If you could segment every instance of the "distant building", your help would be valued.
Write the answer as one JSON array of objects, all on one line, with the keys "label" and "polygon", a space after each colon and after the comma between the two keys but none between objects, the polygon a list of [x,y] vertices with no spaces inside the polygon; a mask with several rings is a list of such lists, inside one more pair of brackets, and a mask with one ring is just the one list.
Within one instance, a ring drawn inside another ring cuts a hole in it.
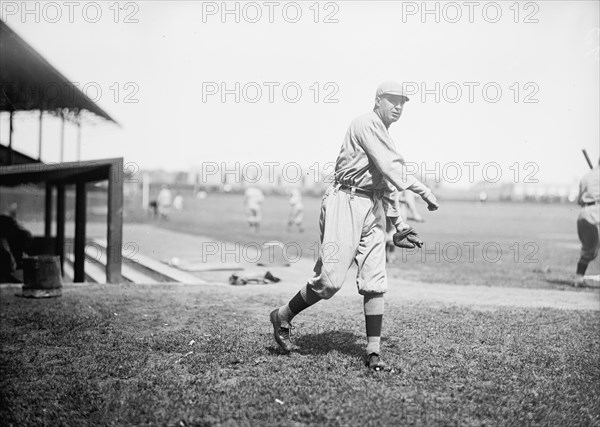
[{"label": "distant building", "polygon": [[136,173],[136,176],[148,176],[152,183],[157,183],[170,185],[187,184],[188,182],[188,173],[180,171],[167,171],[160,169],[158,170],[143,170]]},{"label": "distant building", "polygon": [[215,189],[228,191],[239,192],[250,186],[256,186],[269,193],[285,193],[293,188],[300,188],[304,192],[320,192],[326,185],[327,176],[323,171],[319,171],[314,168],[303,167],[294,162],[273,164],[260,164],[255,162],[239,163],[224,163],[209,162],[191,168],[187,174],[187,183],[199,189]]},{"label": "distant building", "polygon": [[547,202],[571,202],[575,201],[578,193],[578,185],[576,182],[569,184],[545,183],[500,183],[480,182],[471,187],[467,192],[470,199],[477,200],[481,192],[486,192],[488,201],[524,201]]}]

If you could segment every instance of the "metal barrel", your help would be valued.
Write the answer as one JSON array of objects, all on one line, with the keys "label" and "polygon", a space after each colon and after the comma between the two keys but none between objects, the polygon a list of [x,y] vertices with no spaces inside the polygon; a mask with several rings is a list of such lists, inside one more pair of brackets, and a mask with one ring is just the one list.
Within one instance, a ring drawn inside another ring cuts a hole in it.
[{"label": "metal barrel", "polygon": [[23,260],[23,280],[24,278],[23,293],[23,297],[44,298],[61,296],[63,283],[61,275],[60,260],[59,256],[51,255],[36,255],[38,256],[26,257]]}]

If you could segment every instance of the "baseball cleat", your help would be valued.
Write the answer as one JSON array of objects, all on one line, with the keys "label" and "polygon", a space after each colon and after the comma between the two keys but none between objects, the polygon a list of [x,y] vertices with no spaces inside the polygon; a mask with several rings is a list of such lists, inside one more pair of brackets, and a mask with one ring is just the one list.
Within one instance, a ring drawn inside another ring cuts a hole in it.
[{"label": "baseball cleat", "polygon": [[366,366],[375,371],[385,371],[390,370],[390,369],[386,363],[382,361],[378,353],[372,353],[367,356],[365,363],[365,367]]},{"label": "baseball cleat", "polygon": [[288,327],[283,326],[278,314],[279,310],[276,309],[270,313],[270,320],[273,326],[274,331],[273,334],[275,340],[283,351],[286,353],[299,350],[299,347],[291,342],[290,337],[290,330],[292,326]]}]

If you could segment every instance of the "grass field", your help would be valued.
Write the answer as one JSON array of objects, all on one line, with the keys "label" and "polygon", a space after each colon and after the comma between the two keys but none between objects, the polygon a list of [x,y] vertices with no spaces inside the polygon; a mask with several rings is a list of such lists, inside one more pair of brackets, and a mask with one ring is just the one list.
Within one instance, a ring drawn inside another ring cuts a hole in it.
[{"label": "grass field", "polygon": [[299,354],[281,355],[272,342],[266,313],[285,299],[285,295],[255,287],[230,288],[226,287],[163,287],[90,285],[67,289],[61,299],[32,301],[16,297],[14,287],[1,290],[1,362],[0,415],[3,425],[175,425],[374,425],[600,425],[600,341],[598,335],[598,313],[553,310],[489,309],[390,304],[386,312],[383,347],[387,360],[396,368],[393,372],[371,373],[362,366],[364,329],[361,299],[340,296],[314,307],[297,321],[297,341],[303,349]]},{"label": "grass field", "polygon": [[[239,286],[79,285],[65,287],[62,299],[32,300],[16,297],[17,287],[0,287],[0,418],[2,425],[168,425],[173,426],[386,425],[600,425],[600,311],[514,308],[481,305],[476,302],[469,306],[427,301],[415,303],[403,299],[401,287],[395,287],[387,297],[381,352],[395,371],[372,374],[362,363],[365,340],[362,299],[349,291],[311,308],[296,319],[295,339],[302,349],[298,354],[282,355],[273,343],[267,313],[291,298],[290,285]],[[579,253],[575,229],[576,208],[560,205],[442,203],[440,212],[425,214],[427,223],[417,225],[428,245],[424,261],[418,254],[401,254],[388,271],[393,276],[440,283],[541,288],[573,289],[550,279],[571,274]],[[205,200],[187,201],[185,209],[158,226],[240,243],[275,239],[299,244],[307,258],[315,255],[311,246],[316,242],[319,199],[306,198],[305,234],[285,232],[288,205],[284,198],[269,197],[265,203],[263,228],[257,236],[247,231],[240,196],[214,195]],[[476,244],[501,247],[501,258],[492,263],[493,253],[474,252],[472,262],[466,252],[460,257],[442,249]],[[577,292],[599,292],[595,288]]]},{"label": "grass field", "polygon": [[[413,280],[446,283],[543,288],[565,288],[565,280],[573,275],[579,255],[579,243],[576,230],[577,206],[556,204],[496,203],[481,204],[465,202],[441,202],[441,210],[430,214],[421,203],[420,208],[426,223],[412,223],[425,240],[425,247],[420,251],[398,251],[396,261],[389,265],[389,274]],[[244,217],[242,195],[212,195],[204,200],[186,200],[184,211],[172,211],[171,220],[159,225],[175,230],[207,236],[221,240],[246,244],[252,242],[262,243],[267,240],[278,240],[285,243],[294,242],[300,246],[303,256],[314,258],[319,238],[318,225],[320,199],[305,197],[305,233],[285,231],[289,207],[285,198],[277,196],[267,197],[263,207],[263,224],[258,236],[249,231]],[[598,274],[600,270],[600,259],[588,267],[588,274]]]}]

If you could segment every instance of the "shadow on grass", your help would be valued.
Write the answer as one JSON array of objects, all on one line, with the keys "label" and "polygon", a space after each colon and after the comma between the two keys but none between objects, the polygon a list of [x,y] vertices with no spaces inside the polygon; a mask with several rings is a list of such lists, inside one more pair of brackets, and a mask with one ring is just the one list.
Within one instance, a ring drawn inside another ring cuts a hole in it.
[{"label": "shadow on grass", "polygon": [[[292,336],[293,342],[300,347],[299,353],[305,355],[313,355],[326,354],[335,351],[352,356],[361,356],[364,352],[364,343],[359,344],[356,340],[365,338],[349,331],[325,331],[327,332],[303,334],[296,338]],[[284,354],[278,347],[273,346],[266,349],[272,354]]]}]

